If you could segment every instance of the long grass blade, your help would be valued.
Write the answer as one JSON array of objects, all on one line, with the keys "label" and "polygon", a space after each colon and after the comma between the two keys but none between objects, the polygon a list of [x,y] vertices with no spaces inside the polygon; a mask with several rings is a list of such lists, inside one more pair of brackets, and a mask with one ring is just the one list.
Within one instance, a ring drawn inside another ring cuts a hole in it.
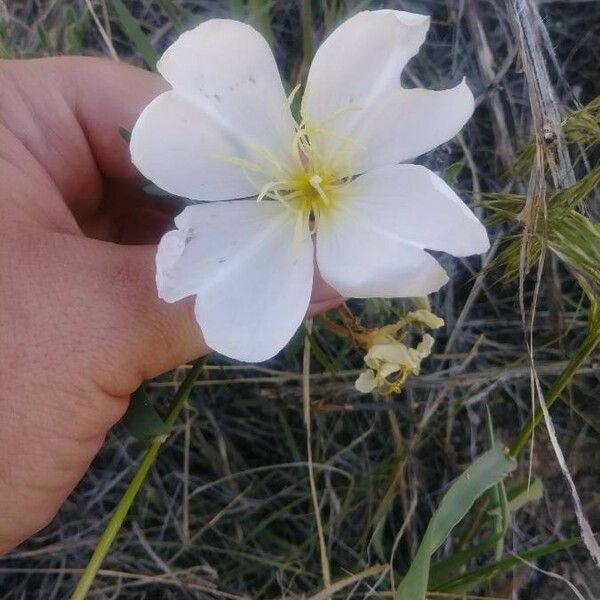
[{"label": "long grass blade", "polygon": [[141,28],[137,21],[133,16],[122,0],[113,0],[113,4],[118,18],[119,23],[124,32],[133,44],[135,48],[140,54],[150,69],[156,71],[156,64],[158,60],[158,54],[154,49],[148,38]]},{"label": "long grass blade", "polygon": [[508,458],[503,448],[496,446],[479,457],[452,485],[444,497],[429,523],[411,567],[397,589],[395,596],[395,600],[424,600],[428,583],[431,558],[453,529],[465,516],[473,504],[482,494],[501,481],[516,468],[515,462]]},{"label": "long grass blade", "polygon": [[487,582],[501,574],[506,572],[521,564],[524,560],[529,561],[570,548],[581,543],[581,537],[575,537],[560,542],[539,546],[523,553],[521,555],[515,556],[498,561],[477,569],[472,570],[449,581],[440,586],[433,589],[433,591],[443,591],[447,593],[465,593]]}]

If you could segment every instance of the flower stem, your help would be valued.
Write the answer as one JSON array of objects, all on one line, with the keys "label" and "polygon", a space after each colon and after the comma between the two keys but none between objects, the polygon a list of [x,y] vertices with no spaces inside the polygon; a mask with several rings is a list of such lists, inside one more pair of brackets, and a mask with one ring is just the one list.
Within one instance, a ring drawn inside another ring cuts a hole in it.
[{"label": "flower stem", "polygon": [[[125,493],[119,502],[109,522],[101,536],[70,600],[84,600],[95,578],[135,499],[166,438],[166,434],[153,440],[146,452],[134,476]],[[167,433],[172,428],[187,400],[204,363],[204,359],[200,359],[194,363],[190,371],[178,389],[176,393],[165,420],[165,426]]]},{"label": "flower stem", "polygon": [[313,51],[312,36],[312,2],[308,0],[301,2],[302,8],[302,14],[303,40],[303,56],[304,68],[307,69],[310,65],[312,58]]},{"label": "flower stem", "polygon": [[[548,391],[545,399],[546,407],[549,408],[559,397],[579,368],[588,358],[600,343],[600,328],[595,327],[591,322],[589,332],[583,343],[580,347],[576,355],[572,358],[559,376],[554,382]],[[543,410],[537,407],[533,414],[530,418],[511,447],[509,453],[510,458],[516,459],[529,439],[534,429],[541,420],[543,416]]]},{"label": "flower stem", "polygon": [[305,323],[307,334],[304,341],[302,381],[303,413],[306,430],[307,457],[309,482],[313,507],[315,518],[319,543],[321,567],[324,587],[328,589],[331,585],[331,577],[330,568],[326,545],[314,472],[312,449],[311,414],[310,413],[310,370],[311,348],[309,339],[312,329],[312,319],[307,319]]},{"label": "flower stem", "polygon": [[242,0],[230,0],[229,5],[230,14],[232,19],[242,20],[244,17],[244,8]]}]

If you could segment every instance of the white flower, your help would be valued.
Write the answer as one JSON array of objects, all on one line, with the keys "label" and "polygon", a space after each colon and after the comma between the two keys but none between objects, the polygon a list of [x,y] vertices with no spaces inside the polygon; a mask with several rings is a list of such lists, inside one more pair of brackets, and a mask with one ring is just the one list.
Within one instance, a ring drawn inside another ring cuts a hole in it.
[{"label": "white flower", "polygon": [[287,343],[304,317],[310,300],[316,243],[316,262],[324,279],[342,295],[352,297],[392,297],[423,296],[440,288],[448,280],[445,271],[424,248],[464,256],[485,251],[489,247],[485,229],[461,200],[440,178],[422,166],[403,164],[453,137],[470,117],[475,103],[465,81],[450,90],[403,89],[399,74],[423,42],[430,23],[426,16],[391,10],[363,11],[337,28],[318,49],[310,70],[299,123],[294,122],[273,56],[265,39],[248,25],[230,20],[211,20],[182,35],[162,56],[157,68],[173,89],[157,97],[142,113],[131,135],[132,160],[143,174],[166,191],[198,201],[235,200],[187,207],[176,219],[177,229],[163,236],[157,255],[157,284],[160,297],[169,302],[196,295],[196,316],[208,345],[222,354],[245,361],[262,361],[274,355]]}]

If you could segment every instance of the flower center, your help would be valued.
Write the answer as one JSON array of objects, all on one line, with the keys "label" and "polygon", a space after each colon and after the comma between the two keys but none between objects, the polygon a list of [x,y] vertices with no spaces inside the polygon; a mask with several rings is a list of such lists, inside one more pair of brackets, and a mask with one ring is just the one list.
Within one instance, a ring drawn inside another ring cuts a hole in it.
[{"label": "flower center", "polygon": [[[235,157],[226,159],[238,165],[244,170],[251,181],[256,181],[257,175],[264,181],[267,171],[271,180],[261,185],[257,185],[257,202],[267,199],[279,201],[288,209],[296,213],[296,223],[294,241],[295,246],[316,232],[322,215],[329,211],[339,199],[339,190],[351,180],[349,165],[333,165],[330,157],[323,149],[323,141],[335,139],[337,143],[336,152],[336,163],[340,163],[340,157],[349,162],[352,155],[362,148],[350,139],[342,137],[328,129],[328,124],[349,110],[356,110],[353,106],[339,111],[320,122],[311,122],[306,116],[304,108],[305,93],[300,111],[301,121],[296,124],[290,152],[283,156],[276,156],[265,148],[256,146],[249,148],[260,158],[260,162]],[[300,86],[292,91],[285,107],[290,107]]]},{"label": "flower center", "polygon": [[310,212],[314,218],[318,218],[322,212],[327,210],[332,204],[335,184],[329,177],[325,178],[317,174],[311,174],[305,171],[301,173],[296,179],[292,181],[292,188],[289,195],[292,200],[292,206],[297,210],[303,212]]},{"label": "flower center", "polygon": [[347,183],[347,178],[338,176],[332,169],[328,169],[327,161],[320,156],[315,145],[311,143],[311,133],[315,134],[315,129],[304,120],[296,126],[291,151],[291,161],[277,162],[276,169],[282,178],[265,183],[259,190],[257,201],[267,199],[280,201],[287,209],[296,212],[295,245],[314,234],[318,228],[321,215],[330,210],[337,200],[339,188]]},{"label": "flower center", "polygon": [[336,193],[338,188],[343,185],[344,181],[326,173],[321,174],[313,173],[309,162],[306,167],[298,169],[296,173],[288,178],[267,183],[262,188],[257,198],[259,202],[267,198],[281,202],[285,208],[296,213],[296,221],[294,237],[294,245],[297,249],[300,243],[312,235],[317,231],[321,216],[329,210],[336,201]]}]

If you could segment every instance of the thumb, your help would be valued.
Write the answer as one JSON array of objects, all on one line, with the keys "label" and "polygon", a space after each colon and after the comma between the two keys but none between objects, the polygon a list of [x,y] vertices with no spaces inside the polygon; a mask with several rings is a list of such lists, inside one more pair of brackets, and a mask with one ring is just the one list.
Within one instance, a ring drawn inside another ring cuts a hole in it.
[{"label": "thumb", "polygon": [[[149,379],[210,352],[204,341],[202,334],[194,316],[193,297],[173,304],[166,303],[158,297],[155,282],[155,265],[156,245],[128,246],[90,240],[102,255],[105,309],[109,316],[106,330],[110,331],[111,341],[118,349],[132,379],[124,383],[126,387],[136,388],[141,380]],[[132,390],[115,390],[115,394],[128,393]]]}]

